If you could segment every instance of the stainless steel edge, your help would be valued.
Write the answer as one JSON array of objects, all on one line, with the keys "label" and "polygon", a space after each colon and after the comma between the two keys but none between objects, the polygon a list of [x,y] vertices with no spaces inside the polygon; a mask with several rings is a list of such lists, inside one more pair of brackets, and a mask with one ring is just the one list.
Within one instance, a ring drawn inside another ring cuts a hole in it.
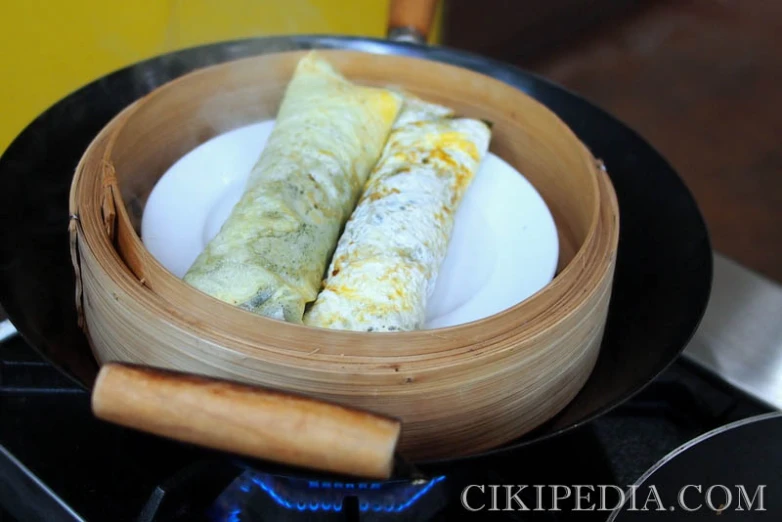
[{"label": "stainless steel edge", "polygon": [[712,293],[703,319],[691,342],[683,352],[683,357],[719,376],[727,382],[774,409],[782,410],[782,286],[744,267],[731,259],[715,253]]},{"label": "stainless steel edge", "polygon": [[7,319],[0,322],[0,343],[4,342],[18,335],[18,333],[15,327],[10,320]]},{"label": "stainless steel edge", "polygon": [[25,492],[25,488],[38,488],[42,493],[39,501],[32,505],[28,504],[25,515],[30,522],[35,521],[55,522],[53,521],[86,522],[84,518],[76,512],[44,483],[28,468],[2,446],[0,444],[0,460],[5,460],[8,465],[3,467],[0,471],[0,476],[6,483],[7,487],[6,491],[20,496]]}]

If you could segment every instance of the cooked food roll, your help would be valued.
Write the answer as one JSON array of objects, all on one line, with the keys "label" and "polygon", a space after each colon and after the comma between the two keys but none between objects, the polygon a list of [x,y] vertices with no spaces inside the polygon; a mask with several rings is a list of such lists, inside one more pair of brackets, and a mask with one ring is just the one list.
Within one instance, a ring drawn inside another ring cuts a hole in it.
[{"label": "cooked food roll", "polygon": [[341,236],[324,281],[324,288],[304,317],[304,324],[326,328],[360,331],[407,331],[421,328],[425,324],[427,303],[433,292],[440,267],[444,259],[453,226],[454,214],[488,150],[491,132],[486,124],[478,120],[454,117],[450,109],[409,96],[393,129],[379,161],[370,176],[365,189]]},{"label": "cooked food roll", "polygon": [[403,97],[394,91],[351,84],[315,52],[311,52],[299,62],[283,98],[272,133],[249,178],[243,194],[219,232],[198,257],[183,278],[185,282],[218,299],[265,316],[301,324],[306,303],[315,301],[326,268],[337,243],[340,231],[354,208],[371,170],[380,156],[403,102]]}]

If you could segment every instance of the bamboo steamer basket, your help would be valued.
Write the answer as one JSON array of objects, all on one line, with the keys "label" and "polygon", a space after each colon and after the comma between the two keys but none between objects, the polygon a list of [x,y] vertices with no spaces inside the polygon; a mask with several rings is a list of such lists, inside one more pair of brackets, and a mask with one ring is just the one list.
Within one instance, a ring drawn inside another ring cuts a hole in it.
[{"label": "bamboo steamer basket", "polygon": [[145,203],[156,182],[174,162],[206,140],[240,126],[274,117],[293,70],[304,51],[281,52],[246,58],[196,70],[158,88],[122,111],[99,133],[83,155],[74,175],[70,196],[72,257],[77,281],[76,302],[80,320],[99,365],[115,361],[169,369],[297,393],[401,419],[400,452],[413,459],[426,460],[464,456],[510,442],[552,418],[572,400],[589,377],[599,353],[611,293],[619,231],[619,209],[613,189],[602,165],[556,115],[531,97],[501,81],[462,68],[416,58],[341,50],[320,50],[321,54],[350,80],[369,85],[399,85],[428,100],[448,105],[463,115],[493,121],[492,151],[525,175],[544,198],[556,222],[560,243],[559,266],[554,280],[531,297],[502,312],[468,324],[416,332],[364,333],[319,329],[265,318],[213,299],[182,282],[153,258],[143,245],[139,230]]}]

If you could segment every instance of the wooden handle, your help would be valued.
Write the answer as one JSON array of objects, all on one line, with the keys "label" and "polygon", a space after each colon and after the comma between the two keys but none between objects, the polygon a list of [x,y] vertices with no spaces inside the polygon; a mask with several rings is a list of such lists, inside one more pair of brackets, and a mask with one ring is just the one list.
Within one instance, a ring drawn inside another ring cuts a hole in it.
[{"label": "wooden handle", "polygon": [[432,27],[438,2],[438,0],[391,0],[390,5],[388,29],[387,35],[392,38],[398,35],[408,34],[412,31],[424,41],[420,42],[424,44],[427,40]]},{"label": "wooden handle", "polygon": [[390,477],[401,425],[399,421],[370,413],[346,408],[338,405],[235,383],[162,370],[116,363],[102,365],[91,396],[93,412],[100,419],[169,438],[250,457],[324,471],[382,480]]}]

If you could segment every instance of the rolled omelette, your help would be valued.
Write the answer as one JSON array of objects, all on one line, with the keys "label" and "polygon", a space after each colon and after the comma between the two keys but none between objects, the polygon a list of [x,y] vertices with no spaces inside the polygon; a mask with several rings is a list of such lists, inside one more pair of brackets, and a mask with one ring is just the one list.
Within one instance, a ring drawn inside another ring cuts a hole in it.
[{"label": "rolled omelette", "polygon": [[304,324],[323,328],[373,332],[406,331],[422,328],[425,322],[427,303],[434,290],[440,267],[445,257],[454,221],[454,216],[488,149],[491,136],[490,128],[481,121],[465,118],[454,118],[450,109],[408,95],[379,161],[370,176],[365,189],[341,236],[324,280],[324,288],[304,316]]},{"label": "rolled omelette", "polygon": [[380,156],[403,102],[403,97],[395,91],[356,85],[348,81],[315,52],[311,51],[300,60],[288,85],[267,143],[249,176],[243,194],[216,236],[205,247],[183,278],[185,282],[215,298],[261,315],[293,323],[301,323],[306,303],[314,301],[320,289],[323,276],[337,243],[340,231],[353,210],[370,172]]}]

